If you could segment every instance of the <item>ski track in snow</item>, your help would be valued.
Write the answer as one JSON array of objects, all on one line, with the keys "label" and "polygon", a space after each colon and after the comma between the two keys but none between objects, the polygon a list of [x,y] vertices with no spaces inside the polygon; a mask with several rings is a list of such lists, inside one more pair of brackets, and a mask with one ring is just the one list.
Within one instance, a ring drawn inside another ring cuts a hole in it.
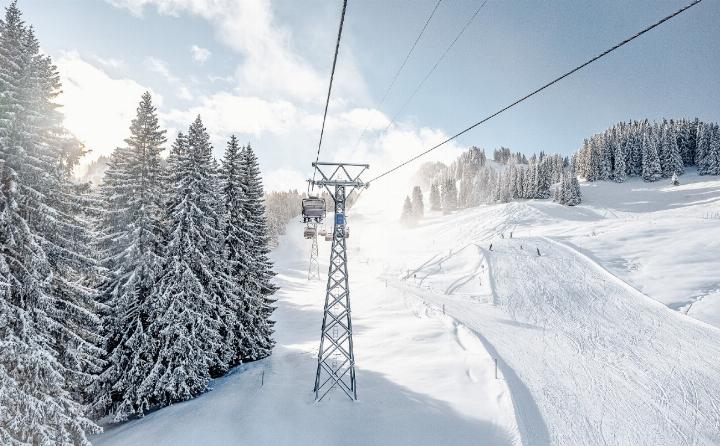
[{"label": "ski track in snow", "polygon": [[[397,281],[395,285],[428,305],[439,308],[482,338],[490,354],[499,358],[512,395],[524,445],[549,444],[566,445],[589,444],[720,445],[720,330],[674,311],[636,290],[568,242],[558,242],[549,237],[518,237],[517,232],[513,238],[492,238],[493,251],[486,250],[488,237],[483,235],[475,258],[463,247],[444,259],[445,264],[452,264],[456,256],[457,268],[443,272],[417,267],[416,275],[423,276],[422,289],[410,280]],[[487,265],[481,287],[474,287],[474,296],[456,295],[457,285],[469,283],[477,271],[472,265]],[[449,241],[461,239],[456,235],[470,229],[452,224],[422,234],[449,232],[441,237]],[[507,218],[512,219],[515,212],[526,213],[525,204],[507,205]],[[421,250],[402,256],[410,260]],[[470,211],[480,219],[484,213]],[[527,410],[537,406],[539,414]],[[479,304],[483,300],[496,305]]]},{"label": "ski track in snow", "polygon": [[[482,338],[490,354],[499,357],[506,366],[501,368],[511,390],[524,445],[553,444],[562,445],[595,444],[720,445],[720,362],[720,331],[669,309],[639,292],[579,252],[545,237],[494,239],[492,252],[482,249],[477,262],[487,261],[487,287],[483,290],[497,306],[479,305],[477,301],[419,288],[408,282],[397,282],[399,287],[430,305],[441,306],[447,313]],[[458,283],[458,279],[439,276],[437,283]],[[542,255],[537,257],[536,246]]]}]

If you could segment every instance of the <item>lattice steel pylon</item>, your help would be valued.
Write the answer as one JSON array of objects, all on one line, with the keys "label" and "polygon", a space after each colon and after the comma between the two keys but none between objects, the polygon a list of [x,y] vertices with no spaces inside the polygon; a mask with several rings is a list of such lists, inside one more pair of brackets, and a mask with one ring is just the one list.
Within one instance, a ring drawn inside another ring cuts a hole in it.
[{"label": "lattice steel pylon", "polygon": [[313,222],[308,224],[314,229],[314,234],[312,238],[312,242],[310,256],[310,261],[308,273],[308,280],[320,280],[320,271],[318,257],[317,227],[317,222]]},{"label": "lattice steel pylon", "polygon": [[321,178],[312,183],[327,189],[334,201],[335,211],[332,242],[320,343],[314,389],[316,401],[321,401],[333,388],[340,387],[346,395],[353,400],[357,400],[357,393],[350,298],[349,278],[347,264],[345,203],[348,195],[356,188],[363,188],[367,186],[359,177],[370,166],[366,164],[330,163],[317,162],[312,164]]}]

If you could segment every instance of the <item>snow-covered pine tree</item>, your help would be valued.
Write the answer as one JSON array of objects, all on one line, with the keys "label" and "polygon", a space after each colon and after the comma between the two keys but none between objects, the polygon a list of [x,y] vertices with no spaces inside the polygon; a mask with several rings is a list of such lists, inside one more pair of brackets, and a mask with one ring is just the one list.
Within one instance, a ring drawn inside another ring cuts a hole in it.
[{"label": "snow-covered pine tree", "polygon": [[676,138],[676,142],[681,158],[683,162],[683,166],[692,164],[691,157],[689,153],[689,137],[688,131],[689,127],[686,119],[681,119],[676,121],[670,120],[673,124],[675,134]]},{"label": "snow-covered pine tree", "polygon": [[563,173],[561,182],[559,186],[559,192],[557,200],[560,204],[565,205],[567,204],[569,197],[570,199],[569,190],[570,176],[569,171],[565,170]]},{"label": "snow-covered pine tree", "polygon": [[83,409],[69,394],[57,352],[52,349],[52,335],[55,322],[48,314],[53,305],[54,297],[48,293],[48,278],[51,274],[51,265],[21,214],[23,210],[16,200],[20,198],[17,173],[4,159],[0,160],[0,389],[0,444],[27,444],[90,445],[85,434],[99,431],[83,414]]},{"label": "snow-covered pine tree", "polygon": [[697,145],[695,153],[695,163],[698,167],[698,174],[703,175],[709,174],[709,164],[710,160],[709,156],[712,136],[712,129],[709,124],[704,123],[700,123],[697,127]]},{"label": "snow-covered pine tree", "polygon": [[582,196],[577,176],[572,168],[569,175],[568,188],[565,195],[565,204],[569,206],[575,206],[581,203]]},{"label": "snow-covered pine tree", "polygon": [[[99,309],[92,293],[84,279],[95,274],[95,266],[86,245],[91,236],[81,216],[86,202],[76,194],[84,187],[71,184],[71,172],[82,153],[82,146],[66,135],[55,99],[60,90],[59,76],[49,57],[41,54],[33,30],[25,25],[15,1],[6,8],[4,19],[0,20],[0,184],[0,259],[0,276],[5,284],[1,293],[5,312],[0,313],[0,337],[12,351],[4,351],[0,360],[0,381],[17,387],[15,396],[24,399],[6,405],[0,402],[0,437],[33,444],[88,444],[85,433],[98,431],[96,427],[82,415],[83,409],[77,402],[84,400],[84,391],[100,363],[101,350],[97,348],[99,321],[95,313]],[[13,379],[12,384],[2,378]]]},{"label": "snow-covered pine tree", "polygon": [[440,190],[439,186],[437,182],[433,182],[431,185],[430,194],[430,202],[431,210],[436,211],[441,210],[441,199]]},{"label": "snow-covered pine tree", "polygon": [[21,108],[15,116],[13,126],[17,137],[16,141],[23,149],[23,163],[18,167],[20,192],[23,196],[24,217],[31,230],[43,248],[52,268],[51,293],[54,297],[53,309],[48,312],[55,321],[52,338],[70,390],[74,393],[84,395],[93,373],[98,372],[103,352],[97,346],[101,341],[99,335],[100,323],[95,293],[88,285],[97,272],[89,245],[92,237],[83,214],[89,203],[85,186],[75,184],[72,177],[73,171],[84,151],[82,147],[75,139],[68,136],[62,125],[62,118],[54,101],[61,89],[58,72],[48,57],[39,53],[39,46],[32,29],[28,29],[21,45],[27,65],[23,67],[23,80],[17,96]]},{"label": "snow-covered pine tree", "polygon": [[643,137],[646,127],[644,124],[634,122],[630,124],[629,135],[629,140],[631,144],[630,149],[630,156],[631,162],[629,166],[629,174],[632,176],[641,176],[643,171],[643,145],[644,137]]},{"label": "snow-covered pine tree", "polygon": [[468,173],[464,173],[460,180],[460,183],[458,195],[458,206],[461,208],[465,208],[470,207],[472,193],[474,174]]},{"label": "snow-covered pine tree", "polygon": [[232,343],[233,330],[237,328],[235,307],[240,303],[239,286],[227,275],[227,265],[223,256],[223,230],[218,209],[219,194],[216,169],[207,132],[199,116],[191,125],[187,136],[174,143],[170,176],[174,183],[173,193],[168,201],[168,233],[163,272],[148,307],[147,335],[155,341],[155,353],[148,359],[152,366],[137,390],[137,399],[143,402],[142,410],[166,405],[191,398],[205,391],[212,375],[224,372],[234,356],[228,338]]},{"label": "snow-covered pine tree", "polygon": [[512,201],[513,197],[514,183],[512,178],[511,169],[506,169],[499,174],[499,178],[498,201],[502,203],[506,203]]},{"label": "snow-covered pine tree", "polygon": [[706,157],[705,165],[704,165],[706,174],[713,175],[720,175],[720,128],[717,124],[711,126],[708,150]]},{"label": "snow-covered pine tree", "polygon": [[673,173],[671,180],[671,184],[674,186],[678,186],[680,184],[679,181],[677,173]]},{"label": "snow-covered pine tree", "polygon": [[604,160],[605,158],[602,152],[602,147],[596,134],[590,140],[590,151],[588,159],[588,172],[587,181],[593,181],[602,180],[605,173],[605,166]]},{"label": "snow-covered pine tree", "polygon": [[94,406],[95,413],[99,415],[113,413],[117,421],[135,414],[141,414],[155,405],[155,398],[142,387],[153,369],[157,350],[157,341],[151,337],[147,327],[152,321],[151,306],[164,263],[164,186],[166,182],[160,166],[160,154],[166,141],[165,131],[160,129],[156,111],[150,94],[146,92],[142,97],[130,127],[130,137],[125,140],[126,146],[114,151],[99,192],[103,211],[98,223],[99,238],[97,244],[100,259],[107,272],[100,289],[103,302],[109,307],[103,321],[108,363],[99,376]]},{"label": "snow-covered pine tree", "polygon": [[421,219],[424,215],[424,210],[423,195],[420,186],[414,186],[412,193],[412,212],[416,219]]},{"label": "snow-covered pine tree", "polygon": [[441,196],[441,204],[443,213],[447,214],[457,209],[457,192],[456,183],[453,178],[449,178],[444,181],[442,185]]},{"label": "snow-covered pine tree", "polygon": [[662,173],[657,150],[656,137],[648,132],[643,134],[643,143],[642,148],[643,152],[642,163],[642,178],[646,181],[656,181],[661,178]]},{"label": "snow-covered pine tree", "polygon": [[269,238],[266,222],[263,187],[258,161],[253,150],[249,144],[241,149],[242,181],[242,187],[244,196],[243,211],[244,218],[247,222],[248,242],[251,265],[244,287],[251,299],[254,319],[251,327],[247,327],[248,335],[254,340],[252,350],[247,353],[247,359],[251,360],[260,359],[270,355],[274,342],[272,336],[274,323],[271,319],[275,301],[271,296],[279,289],[272,282],[274,274],[269,256]]},{"label": "snow-covered pine tree", "polygon": [[662,171],[662,176],[666,178],[672,177],[673,173],[682,174],[684,170],[683,162],[677,143],[677,138],[674,127],[667,122],[662,129],[660,144],[661,146],[660,158]]},{"label": "snow-covered pine tree", "polygon": [[597,139],[597,150],[599,151],[600,165],[599,164],[600,171],[597,178],[599,180],[607,181],[611,178],[612,170],[613,142],[609,136],[609,132],[600,135]]},{"label": "snow-covered pine tree", "polygon": [[693,121],[683,120],[683,141],[686,145],[680,149],[683,157],[684,165],[689,166],[695,164],[695,153],[697,149],[697,132],[699,124],[699,119],[695,118]]},{"label": "snow-covered pine tree", "polygon": [[618,142],[614,144],[613,149],[615,150],[614,157],[613,156],[614,161],[613,172],[612,177],[615,182],[621,183],[626,180],[626,173],[627,169],[626,162],[627,157],[625,151],[626,143],[621,136]]},{"label": "snow-covered pine tree", "polygon": [[550,187],[552,183],[551,176],[552,178],[552,169],[553,157],[549,156],[545,156],[538,166],[536,193],[536,198],[546,199],[550,197]]},{"label": "snow-covered pine tree", "polygon": [[413,211],[412,203],[410,197],[407,195],[404,201],[400,219],[401,223],[405,225],[409,225],[415,222]]},{"label": "snow-covered pine tree", "polygon": [[560,180],[554,187],[553,196],[553,201],[564,205],[565,198],[564,197],[565,189],[564,185],[565,181],[565,176],[564,171],[561,175]]},{"label": "snow-covered pine tree", "polygon": [[228,273],[232,281],[238,285],[238,298],[237,307],[233,308],[231,301],[228,309],[235,317],[231,320],[229,338],[226,342],[230,343],[233,353],[232,364],[235,364],[252,355],[256,347],[257,340],[255,336],[251,336],[247,329],[255,325],[255,300],[244,287],[253,264],[250,251],[251,236],[245,214],[245,197],[243,189],[244,169],[241,148],[236,137],[233,134],[227,144],[221,170],[221,178],[224,221],[224,256],[227,262]]}]

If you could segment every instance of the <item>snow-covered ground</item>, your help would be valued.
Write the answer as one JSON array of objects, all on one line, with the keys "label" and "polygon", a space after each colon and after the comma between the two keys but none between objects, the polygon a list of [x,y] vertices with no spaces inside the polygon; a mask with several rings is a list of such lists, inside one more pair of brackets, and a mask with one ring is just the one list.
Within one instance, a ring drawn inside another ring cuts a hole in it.
[{"label": "snow-covered ground", "polygon": [[[478,338],[465,328],[439,312],[432,311],[411,297],[405,298],[379,278],[382,272],[378,265],[367,263],[362,251],[351,243],[353,306],[359,401],[353,403],[339,390],[331,392],[321,403],[315,403],[313,389],[324,298],[324,282],[307,280],[308,243],[302,237],[302,226],[296,223],[290,226],[288,233],[274,254],[281,289],[275,314],[277,346],[271,358],[238,367],[228,376],[214,382],[214,390],[196,399],[154,412],[141,419],[110,428],[93,443],[100,445],[226,445],[239,444],[274,445],[371,445],[394,444],[431,445],[446,443],[461,445],[520,445],[511,397],[505,381],[494,379],[494,362]],[[330,245],[321,241],[321,268],[326,271]]]},{"label": "snow-covered ground", "polygon": [[[308,243],[301,239],[301,225],[293,225],[275,255],[280,286],[277,315],[277,348],[271,358],[237,368],[232,374],[215,382],[213,391],[194,400],[164,409],[108,430],[96,440],[99,445],[258,444],[369,445],[373,444],[672,445],[720,445],[720,180],[691,174],[681,177],[681,187],[640,182],[583,184],[584,205],[570,209],[543,200],[488,206],[462,211],[450,216],[429,215],[418,227],[403,231],[387,211],[387,189],[372,186],[352,211],[352,237],[348,239],[359,400],[351,403],[340,391],[315,404],[312,392],[325,283],[306,281]],[[321,259],[327,259],[328,244],[321,241]],[[499,379],[495,379],[494,359],[498,359]]]}]

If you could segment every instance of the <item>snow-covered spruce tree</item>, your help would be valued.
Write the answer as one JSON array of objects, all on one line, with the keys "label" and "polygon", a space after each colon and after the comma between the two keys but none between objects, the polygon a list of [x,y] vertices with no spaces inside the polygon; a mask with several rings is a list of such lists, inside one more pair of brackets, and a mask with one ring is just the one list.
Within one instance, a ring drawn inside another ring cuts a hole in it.
[{"label": "snow-covered spruce tree", "polygon": [[474,175],[466,172],[460,179],[459,183],[458,202],[458,206],[461,208],[466,208],[470,206],[472,185]]},{"label": "snow-covered spruce tree", "polygon": [[674,173],[682,174],[684,170],[683,161],[677,143],[677,137],[675,131],[674,126],[666,122],[663,126],[660,141],[660,159],[662,172],[662,176],[666,178],[672,177]]},{"label": "snow-covered spruce tree", "polygon": [[678,173],[673,173],[671,180],[671,184],[674,186],[678,186],[680,184],[679,181],[677,174]]},{"label": "snow-covered spruce tree", "polygon": [[406,225],[410,225],[415,223],[415,217],[413,213],[413,209],[411,199],[407,195],[404,201],[401,215],[400,220],[402,224]]},{"label": "snow-covered spruce tree", "polygon": [[706,174],[713,175],[720,175],[720,128],[717,124],[712,126],[711,125],[708,151],[706,155],[704,166]]},{"label": "snow-covered spruce tree", "polygon": [[236,137],[233,134],[227,144],[221,170],[224,230],[223,239],[223,253],[229,278],[237,285],[236,301],[228,301],[228,311],[231,316],[227,325],[229,332],[226,341],[232,348],[231,366],[252,355],[258,343],[263,344],[263,339],[257,340],[258,333],[252,329],[256,321],[256,300],[246,288],[253,260],[249,251],[252,235],[249,231],[249,224],[245,216],[246,199],[243,185],[245,168],[242,157],[242,153]]},{"label": "snow-covered spruce tree", "polygon": [[581,193],[577,176],[572,168],[565,171],[562,176],[562,179],[556,190],[556,194],[553,200],[563,205],[572,206],[580,204],[581,200]]},{"label": "snow-covered spruce tree", "polygon": [[211,376],[223,373],[235,356],[231,347],[237,326],[236,308],[240,300],[237,284],[229,277],[223,251],[222,216],[218,214],[220,197],[216,169],[208,134],[199,116],[189,128],[187,138],[183,137],[173,145],[173,158],[169,174],[173,189],[168,201],[167,236],[163,273],[148,305],[148,324],[146,332],[154,341],[156,350],[150,358],[152,366],[137,390],[138,396],[144,403],[140,410],[168,405],[174,402],[186,400],[206,391]]},{"label": "snow-covered spruce tree", "polygon": [[546,199],[550,197],[550,187],[552,183],[552,165],[553,161],[552,157],[544,156],[537,167],[535,194],[535,198]]},{"label": "snow-covered spruce tree", "polygon": [[561,173],[560,181],[556,184],[554,188],[553,201],[561,204],[565,204],[565,196],[564,198],[565,190],[564,186],[565,182],[565,172]]},{"label": "snow-covered spruce tree", "polygon": [[698,174],[703,175],[709,174],[708,169],[708,164],[709,160],[708,155],[710,151],[710,146],[712,135],[712,129],[707,123],[700,123],[697,128],[697,135],[696,137],[697,143],[695,155],[695,162],[698,167]]},{"label": "snow-covered spruce tree", "polygon": [[412,193],[412,212],[416,219],[421,219],[424,215],[424,207],[422,189],[418,186],[414,186]]},{"label": "snow-covered spruce tree", "polygon": [[455,180],[452,178],[448,178],[443,182],[441,192],[441,206],[444,214],[450,213],[457,209],[457,190]]},{"label": "snow-covered spruce tree", "polygon": [[84,391],[100,363],[97,307],[92,290],[85,286],[85,277],[94,275],[95,266],[86,247],[90,236],[82,215],[86,202],[76,197],[81,188],[70,182],[71,172],[82,153],[82,147],[65,133],[54,101],[60,90],[59,76],[49,57],[41,54],[33,31],[24,24],[16,2],[11,2],[0,24],[0,185],[0,265],[3,288],[0,297],[4,311],[0,313],[0,343],[7,343],[0,348],[0,387],[5,386],[18,400],[11,403],[0,402],[0,438],[10,443],[57,444],[88,444],[86,433],[98,430],[83,414]]},{"label": "snow-covered spruce tree", "polygon": [[645,132],[643,136],[642,153],[642,176],[643,180],[652,182],[653,181],[657,181],[662,176],[661,168],[657,151],[657,144],[654,135]]},{"label": "snow-covered spruce tree", "polygon": [[430,202],[431,210],[436,211],[441,210],[441,201],[440,190],[439,186],[436,181],[431,184],[430,195]]},{"label": "snow-covered spruce tree", "polygon": [[102,299],[108,308],[103,321],[107,354],[107,364],[99,377],[94,405],[97,416],[112,413],[117,421],[132,415],[141,414],[153,406],[156,400],[141,387],[153,369],[158,352],[158,344],[148,331],[148,326],[152,320],[151,305],[155,297],[156,287],[163,268],[164,175],[160,167],[160,154],[166,141],[165,131],[160,129],[156,111],[149,93],[144,93],[130,128],[130,137],[125,140],[126,146],[114,151],[99,192],[103,211],[98,223],[99,236],[97,246],[102,265],[106,268],[107,274],[100,288]]},{"label": "snow-covered spruce tree", "polygon": [[0,444],[49,444],[68,445],[77,444],[90,445],[85,433],[97,432],[97,428],[83,416],[83,408],[72,397],[66,388],[67,384],[57,352],[53,350],[52,327],[56,324],[48,314],[53,306],[54,298],[49,292],[50,263],[21,214],[23,210],[16,199],[20,198],[17,175],[4,159],[0,162],[0,409]]},{"label": "snow-covered spruce tree", "polygon": [[270,355],[274,342],[272,338],[274,321],[271,320],[275,300],[271,297],[278,289],[272,282],[274,274],[269,256],[269,239],[266,221],[263,187],[257,157],[249,144],[241,150],[240,158],[242,169],[242,179],[241,183],[244,197],[243,210],[243,215],[247,225],[247,231],[249,235],[247,244],[251,267],[243,284],[244,289],[251,301],[251,314],[253,321],[247,329],[247,334],[252,341],[252,349],[247,352],[246,359],[251,360],[260,359]]},{"label": "snow-covered spruce tree", "polygon": [[613,146],[614,150],[614,161],[613,172],[612,177],[615,182],[621,183],[626,180],[627,173],[627,169],[626,162],[627,156],[625,152],[627,146],[626,142],[621,139]]},{"label": "snow-covered spruce tree", "polygon": [[574,206],[580,204],[582,197],[578,180],[577,176],[572,168],[569,174],[569,178],[567,188],[565,195],[565,204],[569,206]]},{"label": "snow-covered spruce tree", "polygon": [[[28,161],[25,165],[28,180],[24,185],[28,194],[28,224],[45,251],[52,269],[51,292],[55,299],[53,307],[49,313],[56,324],[53,328],[53,341],[63,367],[69,390],[86,402],[88,388],[101,367],[104,353],[101,348],[99,306],[94,288],[98,274],[98,269],[91,246],[93,235],[89,227],[87,209],[96,205],[89,197],[86,185],[74,184],[73,170],[84,151],[82,146],[62,128],[62,118],[54,101],[60,90],[59,76],[48,57],[38,56],[33,59],[35,74],[33,90],[32,109],[26,109],[26,119],[31,123],[26,129],[32,138],[26,136]],[[29,38],[34,52],[38,47],[33,38]]]},{"label": "snow-covered spruce tree", "polygon": [[629,150],[629,158],[630,162],[628,165],[628,175],[633,176],[642,176],[642,156],[643,140],[642,133],[644,128],[645,127],[636,122],[630,127],[628,134]]}]

